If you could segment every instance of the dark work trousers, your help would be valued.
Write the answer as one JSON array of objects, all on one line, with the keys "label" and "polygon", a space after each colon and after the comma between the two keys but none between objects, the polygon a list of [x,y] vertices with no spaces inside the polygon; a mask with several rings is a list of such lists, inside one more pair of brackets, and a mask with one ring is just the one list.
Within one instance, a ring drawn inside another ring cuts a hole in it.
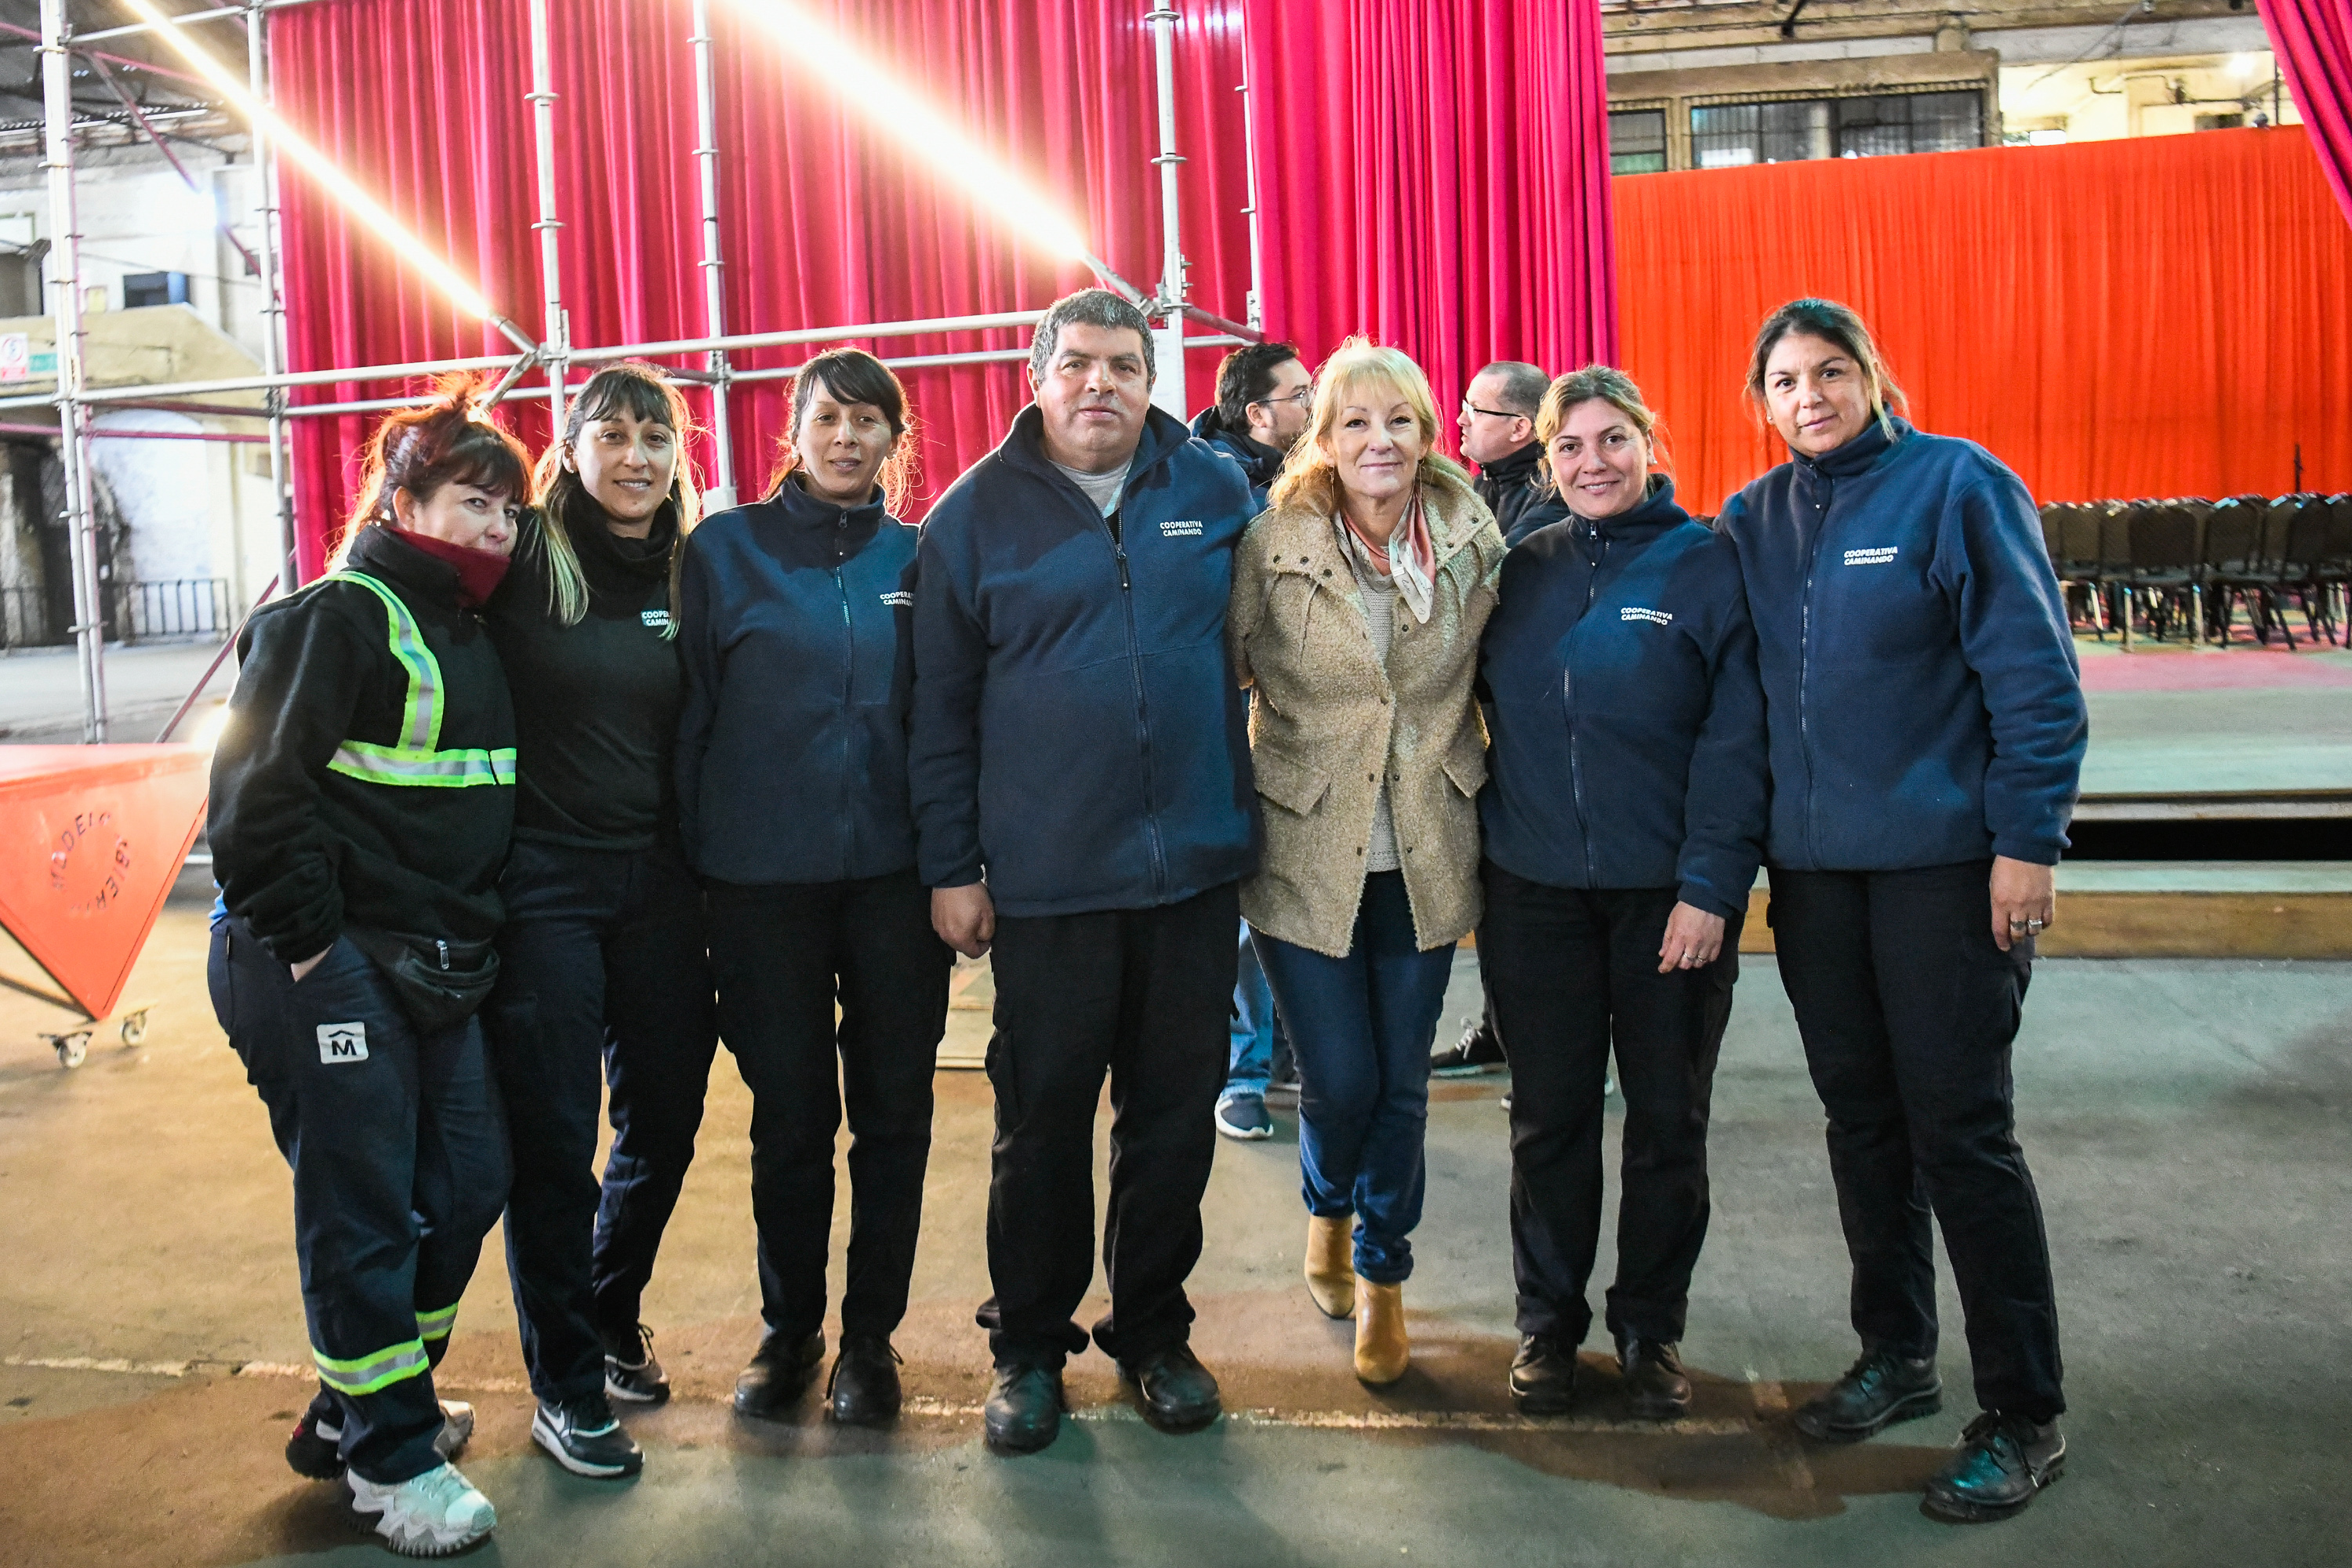
[{"label": "dark work trousers", "polygon": [[339,1414],[341,1456],[354,1473],[379,1485],[398,1484],[443,1464],[433,1445],[444,1424],[430,1371],[446,1349],[461,1297],[506,1197],[509,1165],[497,1095],[478,1020],[423,1035],[411,1024],[382,972],[345,936],[299,984],[240,920],[221,916],[212,925],[207,979],[215,1013],[268,1110],[275,1140],[292,1170],[297,1247],[309,1334],[320,1379]]},{"label": "dark work trousers", "polygon": [[[505,1104],[514,1171],[505,1225],[508,1259],[525,1360],[535,1395],[554,1403],[583,1398],[604,1388],[604,1342],[629,1340],[638,1321],[640,1300],[693,1153],[717,1039],[700,889],[676,849],[593,850],[517,839],[500,883],[509,921],[499,935],[500,977],[481,1016]],[[600,1190],[595,1167],[599,1112],[608,1080],[614,1140]]]},{"label": "dark work trousers", "polygon": [[1252,933],[1280,1011],[1288,1025],[1298,1066],[1302,1196],[1310,1214],[1328,1219],[1354,1215],[1353,1268],[1368,1282],[1400,1285],[1413,1270],[1410,1237],[1421,1216],[1425,1189],[1424,1151],[1431,1050],[1452,969],[1454,944],[1421,952],[1402,872],[1368,873],[1348,956],[1338,959],[1258,931]]},{"label": "dark work trousers", "polygon": [[937,1051],[945,1028],[951,952],[931,929],[929,895],[911,868],[878,877],[823,884],[708,885],[721,1033],[754,1097],[751,1127],[752,1193],[763,1322],[792,1343],[821,1331],[826,1308],[825,1274],[835,1195],[835,1143],[846,1099],[852,1209],[840,1326],[844,1335],[889,1336],[905,1314],[917,1245],[930,1138]]},{"label": "dark work trousers", "polygon": [[997,919],[992,959],[996,997],[987,1069],[997,1099],[987,1234],[992,1296],[978,1312],[997,1363],[1057,1366],[1088,1342],[1073,1318],[1093,1278],[1093,1124],[1107,1072],[1111,1101],[1109,1195],[1101,1247],[1112,1309],[1093,1329],[1094,1342],[1113,1358],[1130,1362],[1187,1339],[1194,1314],[1183,1287],[1202,1244],[1200,1207],[1214,1156],[1213,1112],[1228,1070],[1228,1013],[1236,979],[1238,884],[1227,884],[1165,907]]},{"label": "dark work trousers", "polygon": [[1612,1047],[1624,1100],[1616,1279],[1606,1295],[1606,1325],[1612,1335],[1677,1343],[1685,1331],[1689,1286],[1711,1217],[1706,1145],[1713,1075],[1733,999],[1741,919],[1727,919],[1720,956],[1703,968],[1658,973],[1659,952],[1676,889],[1571,889],[1534,882],[1486,861],[1479,956],[1513,1071],[1510,1208],[1518,1330],[1580,1344],[1593,1317],[1586,1297],[1603,1213],[1603,1093]]},{"label": "dark work trousers", "polygon": [[1937,1324],[1930,1214],[1939,1222],[1963,1306],[1978,1397],[1984,1408],[2043,1421],[2064,1409],[2054,1292],[2039,1198],[2015,1134],[2011,1050],[2032,970],[2030,941],[2001,952],[1991,936],[1988,860],[1879,873],[1770,871],[1770,910],[1780,969],[1828,1118],[1827,1144],[1852,1265],[1852,1321],[1864,1346],[1917,1358],[1937,1353]]}]

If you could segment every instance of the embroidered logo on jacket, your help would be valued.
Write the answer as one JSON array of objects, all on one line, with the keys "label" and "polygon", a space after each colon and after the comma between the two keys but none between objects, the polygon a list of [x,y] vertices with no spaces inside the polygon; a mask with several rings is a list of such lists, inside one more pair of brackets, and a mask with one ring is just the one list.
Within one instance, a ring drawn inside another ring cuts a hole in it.
[{"label": "embroidered logo on jacket", "polygon": [[670,625],[670,615],[667,609],[646,609],[641,612],[641,623],[646,628],[656,631],[667,631]]},{"label": "embroidered logo on jacket", "polygon": [[1670,625],[1674,618],[1672,613],[1654,609],[1629,605],[1621,607],[1621,622],[1632,622],[1643,621],[1661,626]]},{"label": "embroidered logo on jacket", "polygon": [[1843,564],[1847,566],[1888,564],[1896,560],[1897,547],[1887,546],[1846,550],[1843,553]]},{"label": "embroidered logo on jacket", "polygon": [[365,1026],[363,1021],[318,1025],[316,1032],[320,1061],[327,1066],[369,1059]]},{"label": "embroidered logo on jacket", "polygon": [[887,606],[897,607],[910,607],[914,601],[911,592],[901,590],[883,592],[879,596],[881,603]]},{"label": "embroidered logo on jacket", "polygon": [[1199,520],[1167,520],[1160,522],[1160,529],[1163,538],[1196,538],[1203,536],[1203,523]]}]

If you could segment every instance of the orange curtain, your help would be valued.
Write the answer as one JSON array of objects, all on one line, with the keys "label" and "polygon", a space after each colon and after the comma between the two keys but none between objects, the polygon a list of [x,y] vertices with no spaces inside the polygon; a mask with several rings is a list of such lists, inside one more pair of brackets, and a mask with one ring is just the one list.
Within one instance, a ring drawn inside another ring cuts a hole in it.
[{"label": "orange curtain", "polygon": [[1786,454],[1748,413],[1740,395],[1753,329],[1780,302],[1811,294],[1846,301],[1869,321],[1923,429],[1976,439],[2017,470],[2039,500],[2078,500],[2289,491],[2300,444],[2305,489],[2352,489],[2352,234],[2301,127],[1618,177],[1615,185],[1622,363],[1665,419],[1679,489],[1692,510],[1706,512]]}]

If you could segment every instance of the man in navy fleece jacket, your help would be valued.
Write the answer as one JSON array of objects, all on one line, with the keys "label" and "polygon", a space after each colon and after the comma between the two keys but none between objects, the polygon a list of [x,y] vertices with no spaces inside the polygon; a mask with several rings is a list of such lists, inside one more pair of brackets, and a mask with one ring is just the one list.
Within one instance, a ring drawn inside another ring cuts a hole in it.
[{"label": "man in navy fleece jacket", "polygon": [[1255,511],[1242,472],[1149,403],[1153,344],[1143,316],[1116,294],[1090,289],[1056,302],[1035,328],[1030,372],[1036,402],[1017,416],[1003,445],[965,472],[929,516],[918,557],[909,769],[922,873],[941,939],[971,957],[993,949],[996,1031],[988,1059],[998,1104],[987,1234],[993,1297],[980,1310],[998,1373],[986,1406],[987,1442],[1000,1453],[1034,1452],[1057,1434],[1063,1361],[1089,1342],[1072,1319],[1093,1275],[1093,1115],[1108,1071],[1116,1118],[1104,1251],[1113,1305],[1092,1336],[1140,1389],[1148,1415],[1170,1430],[1205,1426],[1221,1410],[1216,1382],[1191,1353],[1185,1280],[1201,1250],[1200,1205],[1213,1154],[1213,1110],[1224,1078],[1240,879],[1255,868],[1260,836],[1241,697],[1225,659],[1223,636],[1234,544]]}]

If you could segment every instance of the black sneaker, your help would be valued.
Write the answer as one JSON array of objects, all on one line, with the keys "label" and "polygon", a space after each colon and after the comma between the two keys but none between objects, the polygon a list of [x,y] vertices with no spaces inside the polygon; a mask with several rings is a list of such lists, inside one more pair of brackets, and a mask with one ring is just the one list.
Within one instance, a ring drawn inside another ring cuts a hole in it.
[{"label": "black sneaker", "polygon": [[[322,1398],[305,1410],[288,1439],[284,1452],[289,1466],[299,1475],[311,1480],[332,1480],[343,1477],[346,1468],[340,1455],[341,1430],[338,1413],[331,1403]],[[433,1446],[444,1460],[451,1459],[467,1445],[476,1424],[472,1405],[459,1402],[440,1401],[445,1423]]]},{"label": "black sneaker", "polygon": [[1263,1094],[1239,1093],[1221,1100],[1214,1113],[1216,1130],[1222,1136],[1239,1141],[1262,1141],[1272,1137],[1274,1125]]},{"label": "black sneaker", "polygon": [[1691,1386],[1675,1344],[1630,1337],[1619,1341],[1620,1363],[1631,1413],[1640,1420],[1673,1420],[1688,1413],[1692,1397]]},{"label": "black sneaker", "polygon": [[637,1474],[643,1467],[642,1451],[618,1422],[605,1395],[597,1393],[560,1404],[542,1401],[538,1404],[531,1428],[532,1438],[569,1471],[587,1478],[612,1479]]},{"label": "black sneaker", "polygon": [[1483,1020],[1470,1020],[1457,1044],[1431,1057],[1431,1075],[1439,1078],[1459,1078],[1503,1072],[1507,1067],[1498,1040]]},{"label": "black sneaker", "polygon": [[666,1373],[651,1350],[652,1331],[639,1323],[620,1336],[604,1338],[605,1391],[608,1398],[635,1405],[657,1405],[668,1400],[671,1391]]},{"label": "black sneaker", "polygon": [[1578,1364],[1575,1348],[1548,1334],[1524,1336],[1509,1372],[1508,1387],[1514,1406],[1524,1415],[1538,1416],[1566,1415],[1572,1408]]},{"label": "black sneaker", "polygon": [[1009,1457],[1039,1451],[1055,1441],[1066,1401],[1061,1369],[1017,1363],[997,1365],[995,1378],[983,1407],[985,1443],[990,1451]]},{"label": "black sneaker", "polygon": [[1989,1521],[2011,1517],[2027,1506],[2039,1490],[2054,1481],[2063,1471],[2067,1447],[2055,1421],[2040,1424],[1989,1411],[1967,1426],[1957,1454],[1926,1486],[1921,1508],[1931,1516],[1959,1522]]},{"label": "black sneaker", "polygon": [[1940,1409],[1940,1382],[1933,1359],[1911,1360],[1882,1351],[1867,1351],[1835,1384],[1801,1407],[1792,1418],[1795,1427],[1806,1436],[1825,1442],[1848,1443],[1864,1440],[1890,1425],[1932,1415]]},{"label": "black sneaker", "polygon": [[761,1419],[778,1419],[806,1390],[824,1358],[825,1340],[820,1331],[795,1342],[770,1330],[737,1382],[732,1403],[737,1414]]}]

